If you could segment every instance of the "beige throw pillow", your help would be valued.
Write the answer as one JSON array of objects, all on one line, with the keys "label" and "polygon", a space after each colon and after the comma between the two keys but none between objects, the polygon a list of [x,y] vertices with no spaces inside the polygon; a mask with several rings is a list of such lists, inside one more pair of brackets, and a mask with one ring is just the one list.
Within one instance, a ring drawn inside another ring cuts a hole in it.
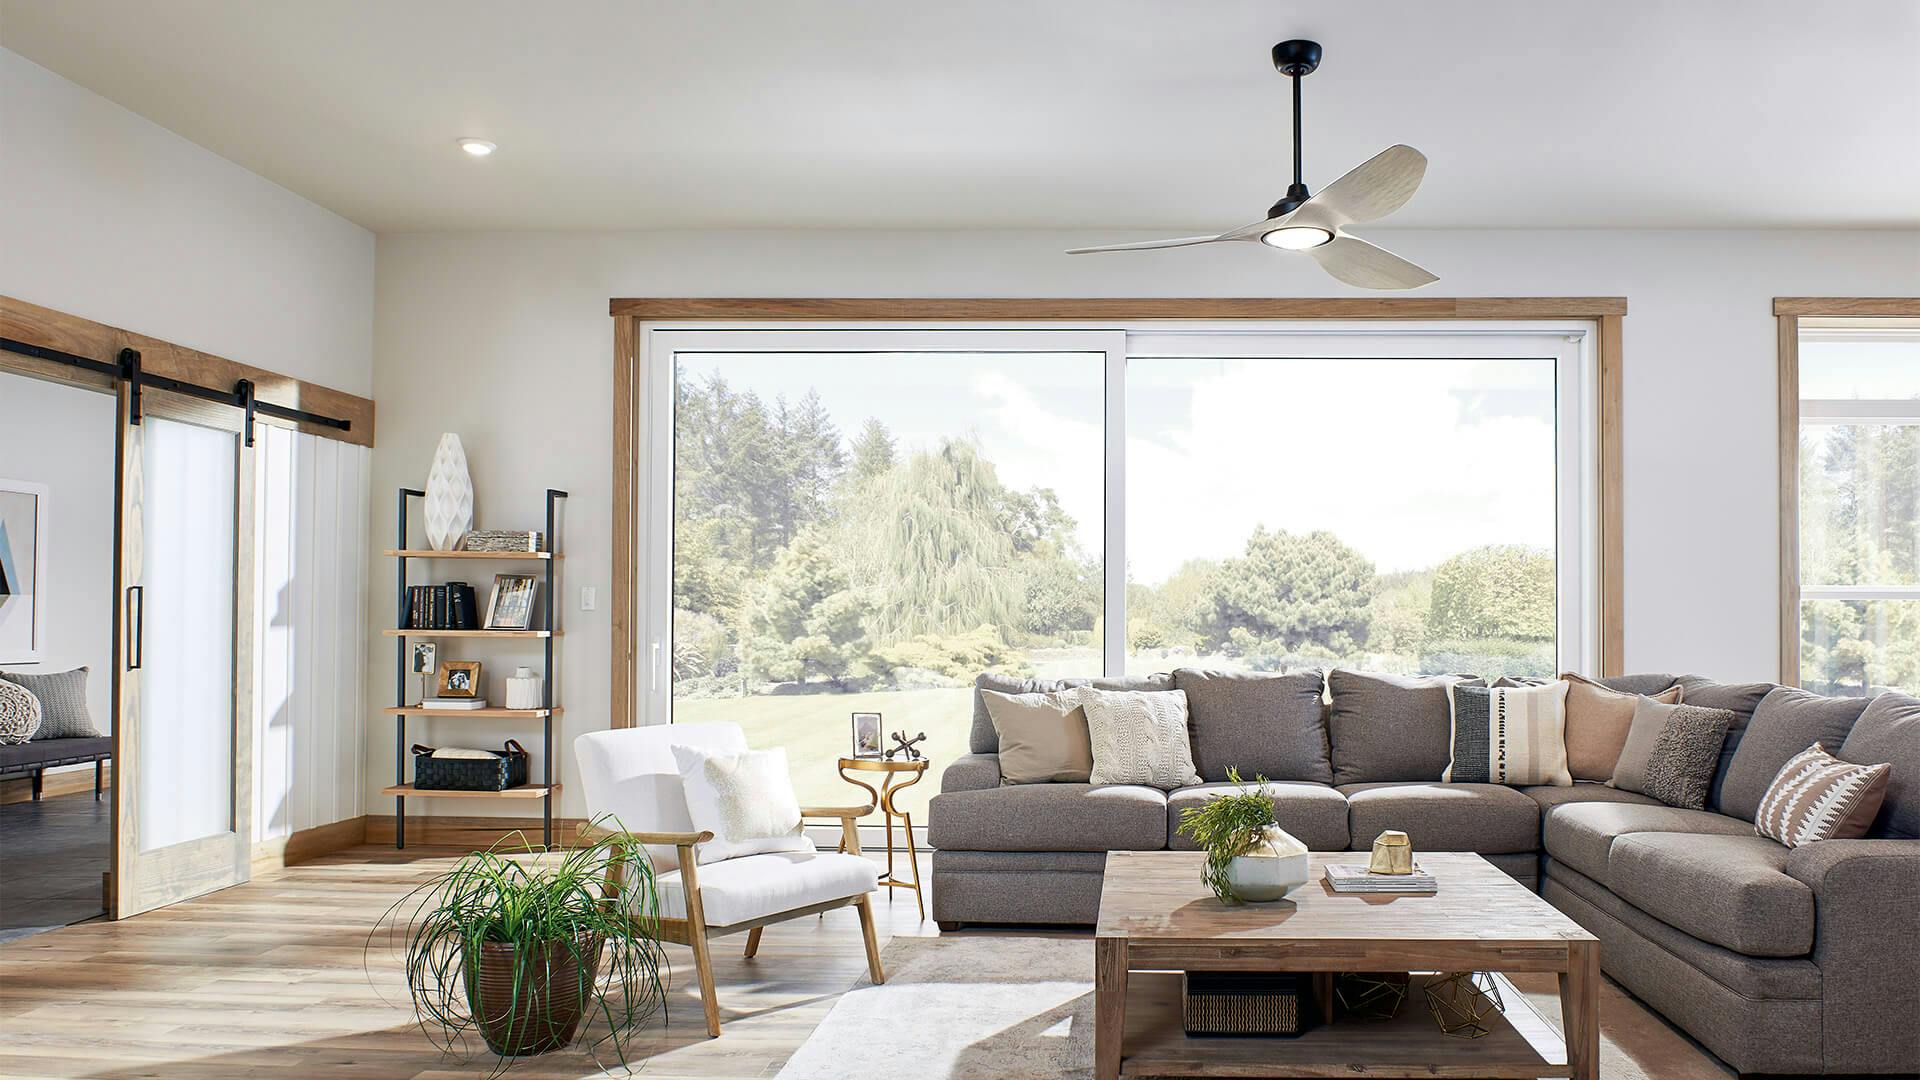
[{"label": "beige throw pillow", "polygon": [[[1565,740],[1568,770],[1573,779],[1606,782],[1612,778],[1631,728],[1638,695],[1617,691],[1575,673],[1565,672],[1558,677],[1567,683]],[[1663,704],[1679,704],[1682,700],[1683,689],[1677,684],[1650,699]]]},{"label": "beige throw pillow", "polygon": [[1009,694],[986,690],[979,691],[997,735],[1002,785],[1013,785],[1056,782],[1087,783],[1094,763],[1085,709],[1065,692]]},{"label": "beige throw pillow", "polygon": [[1082,687],[1068,692],[1085,709],[1092,747],[1093,767],[1088,781],[1093,784],[1139,784],[1167,790],[1202,783],[1194,768],[1189,737],[1187,700],[1184,691],[1111,691]]}]

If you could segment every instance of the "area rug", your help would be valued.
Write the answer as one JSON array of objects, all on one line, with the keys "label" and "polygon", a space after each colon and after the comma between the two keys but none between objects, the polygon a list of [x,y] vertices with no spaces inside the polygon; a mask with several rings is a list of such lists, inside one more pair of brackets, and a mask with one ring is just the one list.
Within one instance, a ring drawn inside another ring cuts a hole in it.
[{"label": "area rug", "polygon": [[[882,955],[889,982],[875,987],[864,979],[844,996],[778,1074],[779,1080],[894,1080],[904,1075],[955,1080],[1039,1080],[1091,1078],[1093,1015],[1091,939],[967,935],[937,938],[894,938]],[[1708,1056],[1609,983],[1602,995],[1601,1075],[1608,1080],[1648,1080],[1647,1064],[1661,1077],[1729,1076]],[[1524,980],[1522,988],[1535,1008],[1558,1027],[1558,1001],[1551,976]],[[1616,1033],[1631,1045],[1617,1044]]]}]

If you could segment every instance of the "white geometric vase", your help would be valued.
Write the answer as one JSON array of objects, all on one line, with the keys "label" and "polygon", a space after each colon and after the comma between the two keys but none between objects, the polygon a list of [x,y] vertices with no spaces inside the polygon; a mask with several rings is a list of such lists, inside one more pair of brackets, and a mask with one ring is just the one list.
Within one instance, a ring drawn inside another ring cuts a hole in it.
[{"label": "white geometric vase", "polygon": [[434,456],[425,490],[426,535],[432,550],[451,551],[473,524],[473,491],[463,446],[457,433],[442,434]]}]

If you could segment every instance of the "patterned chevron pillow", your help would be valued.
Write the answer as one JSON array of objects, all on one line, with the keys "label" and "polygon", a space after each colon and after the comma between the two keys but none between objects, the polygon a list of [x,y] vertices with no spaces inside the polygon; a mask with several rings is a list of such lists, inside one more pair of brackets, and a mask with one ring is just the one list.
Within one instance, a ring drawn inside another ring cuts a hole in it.
[{"label": "patterned chevron pillow", "polygon": [[1067,692],[1086,711],[1092,754],[1091,784],[1137,784],[1168,790],[1202,783],[1193,763],[1188,728],[1188,709],[1185,691],[1115,691],[1081,687]]},{"label": "patterned chevron pillow", "polygon": [[1891,764],[1857,765],[1837,759],[1817,743],[1789,760],[1773,780],[1761,802],[1755,821],[1756,833],[1778,840],[1789,848],[1827,839],[1848,839],[1865,837],[1882,804],[1891,770]]}]

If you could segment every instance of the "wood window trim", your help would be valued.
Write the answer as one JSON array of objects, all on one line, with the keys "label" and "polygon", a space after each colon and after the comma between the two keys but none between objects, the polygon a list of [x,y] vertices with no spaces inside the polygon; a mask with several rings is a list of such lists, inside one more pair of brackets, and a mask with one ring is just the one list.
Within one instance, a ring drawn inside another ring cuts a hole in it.
[{"label": "wood window trim", "polygon": [[1777,323],[1779,516],[1779,683],[1790,686],[1800,686],[1801,606],[1799,451],[1800,411],[1799,342],[1800,319],[1807,318],[1885,317],[1920,318],[1920,297],[1776,297],[1772,304]]},{"label": "wood window trim", "polygon": [[638,447],[642,445],[637,348],[642,321],[970,321],[1331,320],[1375,319],[1403,321],[1569,319],[1594,322],[1598,363],[1600,662],[1603,676],[1624,671],[1624,581],[1622,417],[1623,323],[1628,301],[1622,297],[1206,298],[613,298],[608,307],[614,323],[613,448],[613,501],[610,717],[613,728],[634,725],[640,649],[636,636]]}]

